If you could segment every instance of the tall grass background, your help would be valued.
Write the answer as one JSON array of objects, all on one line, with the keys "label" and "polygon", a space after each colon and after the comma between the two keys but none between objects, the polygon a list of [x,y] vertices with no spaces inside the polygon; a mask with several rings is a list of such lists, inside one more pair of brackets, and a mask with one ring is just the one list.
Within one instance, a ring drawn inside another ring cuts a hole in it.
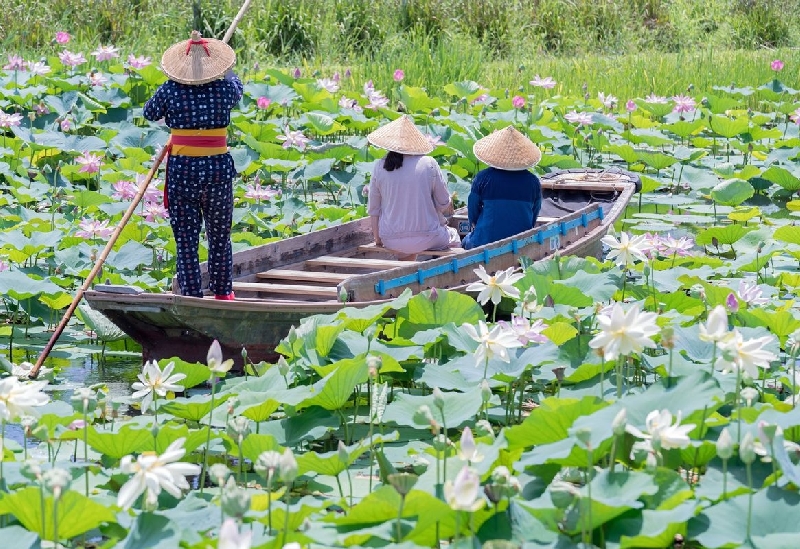
[{"label": "tall grass background", "polygon": [[[531,89],[527,82],[536,74],[555,77],[559,84],[554,93],[575,94],[602,91],[623,97],[679,93],[691,87],[702,92],[715,85],[763,83],[772,77],[768,61],[779,57],[788,63],[781,77],[791,87],[799,78],[800,19],[788,15],[800,12],[800,0],[569,0],[255,0],[230,43],[238,53],[240,67],[299,67],[306,75],[316,73],[323,77],[350,68],[358,85],[371,78],[378,87],[391,87],[393,70],[403,68],[408,84],[425,87],[435,94],[447,83],[472,79],[492,89]],[[116,45],[123,54],[149,55],[157,60],[164,49],[196,28],[209,37],[222,37],[241,4],[241,0],[186,0],[180,3],[151,0],[4,0],[0,16],[0,54],[52,57],[64,47],[53,43],[55,31],[64,30],[74,36],[67,49],[87,54],[100,44]]]}]

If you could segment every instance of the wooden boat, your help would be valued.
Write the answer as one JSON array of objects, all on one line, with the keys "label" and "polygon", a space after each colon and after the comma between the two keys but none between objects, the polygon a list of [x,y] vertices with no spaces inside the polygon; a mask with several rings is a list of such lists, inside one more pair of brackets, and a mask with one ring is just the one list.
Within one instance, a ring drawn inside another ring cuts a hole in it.
[{"label": "wooden boat", "polygon": [[[135,287],[99,285],[84,294],[86,300],[142,346],[143,360],[178,356],[189,361],[204,362],[210,343],[217,338],[226,356],[241,362],[241,349],[246,348],[249,361],[274,360],[274,347],[304,316],[334,312],[345,306],[365,306],[392,299],[409,287],[415,293],[432,287],[462,290],[477,278],[474,271],[480,264],[490,273],[518,265],[521,255],[537,261],[554,254],[601,257],[601,239],[622,214],[641,183],[636,175],[614,168],[606,170],[567,170],[541,176],[543,203],[536,228],[472,250],[458,249],[422,252],[413,260],[401,260],[389,250],[375,247],[368,218],[248,249],[234,254],[234,302],[169,294],[146,293]],[[458,212],[450,222],[463,233],[468,230],[465,212]]]}]

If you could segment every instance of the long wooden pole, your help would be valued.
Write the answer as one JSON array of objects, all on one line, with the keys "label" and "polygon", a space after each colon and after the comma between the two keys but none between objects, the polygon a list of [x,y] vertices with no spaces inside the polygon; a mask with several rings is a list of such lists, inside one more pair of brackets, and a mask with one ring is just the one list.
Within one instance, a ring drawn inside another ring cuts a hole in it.
[{"label": "long wooden pole", "polygon": [[[32,379],[36,378],[43,364],[67,325],[75,310],[93,281],[99,272],[122,231],[138,206],[170,147],[165,145],[153,164],[147,175],[140,185],[136,195],[115,229],[86,279],[78,291],[59,324],[28,375]],[[223,42],[227,43],[230,39],[252,0],[245,0],[243,4],[223,38]]]}]

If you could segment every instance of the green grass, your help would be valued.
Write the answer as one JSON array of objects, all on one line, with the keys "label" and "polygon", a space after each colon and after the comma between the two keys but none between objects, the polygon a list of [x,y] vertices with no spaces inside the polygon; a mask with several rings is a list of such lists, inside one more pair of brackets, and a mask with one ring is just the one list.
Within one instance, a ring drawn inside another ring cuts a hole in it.
[{"label": "green grass", "polygon": [[[447,83],[471,79],[491,89],[508,89],[510,94],[535,91],[527,84],[534,75],[552,76],[559,82],[553,93],[582,95],[584,83],[591,97],[602,91],[624,99],[650,94],[668,95],[685,92],[691,84],[697,94],[710,92],[713,85],[759,85],[772,77],[768,62],[778,57],[788,64],[781,78],[788,83],[798,80],[800,21],[780,14],[798,11],[800,0],[711,0],[707,2],[646,0],[576,0],[568,3],[555,0],[371,0],[255,0],[232,40],[241,68],[301,67],[306,75],[318,71],[321,77],[351,68],[358,88],[369,78],[381,89],[391,89],[393,70],[404,68],[407,84],[424,87],[435,94]],[[67,48],[88,54],[100,44],[115,44],[123,54],[149,55],[157,60],[165,48],[197,27],[207,36],[221,37],[240,6],[240,0],[198,0],[171,4],[149,0],[6,0],[0,16],[0,54],[21,53],[28,59],[55,55],[63,46],[51,43],[56,30],[66,30],[74,36]]]}]

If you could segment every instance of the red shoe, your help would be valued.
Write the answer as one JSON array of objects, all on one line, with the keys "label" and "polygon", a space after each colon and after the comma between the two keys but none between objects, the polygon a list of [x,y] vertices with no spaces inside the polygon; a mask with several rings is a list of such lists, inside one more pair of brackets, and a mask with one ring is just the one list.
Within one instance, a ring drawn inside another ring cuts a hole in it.
[{"label": "red shoe", "polygon": [[235,295],[233,291],[229,294],[225,295],[215,295],[215,300],[220,300],[231,301],[235,299]]}]

